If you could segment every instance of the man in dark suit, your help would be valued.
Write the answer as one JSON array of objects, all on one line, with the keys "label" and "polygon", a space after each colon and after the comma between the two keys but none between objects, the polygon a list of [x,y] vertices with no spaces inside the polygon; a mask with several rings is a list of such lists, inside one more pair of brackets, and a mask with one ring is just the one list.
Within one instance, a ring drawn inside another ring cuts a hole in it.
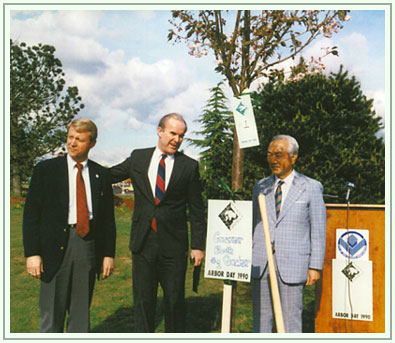
[{"label": "man in dark suit", "polygon": [[155,314],[158,283],[162,286],[164,294],[165,332],[185,332],[185,277],[187,265],[188,245],[187,208],[188,206],[191,237],[191,249],[190,256],[196,266],[200,265],[204,257],[206,226],[203,201],[201,195],[201,187],[197,162],[178,151],[188,127],[182,116],[173,112],[165,116],[160,120],[157,130],[159,138],[157,147],[134,150],[125,161],[111,168],[112,179],[114,183],[131,178],[134,187],[135,205],[132,221],[130,244],[133,262],[132,273],[136,328],[138,332],[155,332]]},{"label": "man in dark suit", "polygon": [[33,277],[41,280],[39,301],[40,311],[40,332],[63,332],[66,312],[68,311],[67,332],[89,332],[89,309],[92,297],[96,274],[102,273],[103,280],[113,272],[114,264],[116,229],[114,215],[113,197],[109,170],[88,159],[89,150],[95,146],[97,134],[96,124],[87,119],[76,119],[68,125],[67,147],[68,155],[47,160],[40,163],[35,167],[26,200],[23,218],[23,241],[28,273]]},{"label": "man in dark suit", "polygon": [[323,188],[321,183],[295,171],[294,166],[298,156],[299,145],[293,137],[286,135],[274,136],[268,148],[267,159],[273,174],[256,182],[253,191],[253,232],[252,277],[253,325],[254,332],[272,332],[274,313],[273,313],[265,238],[258,203],[258,197],[260,193],[266,195],[266,200],[270,234],[272,245],[284,320],[285,332],[302,333],[302,314],[303,304],[302,299],[304,285],[313,285],[320,277],[324,259],[326,240],[326,210],[323,198]]}]

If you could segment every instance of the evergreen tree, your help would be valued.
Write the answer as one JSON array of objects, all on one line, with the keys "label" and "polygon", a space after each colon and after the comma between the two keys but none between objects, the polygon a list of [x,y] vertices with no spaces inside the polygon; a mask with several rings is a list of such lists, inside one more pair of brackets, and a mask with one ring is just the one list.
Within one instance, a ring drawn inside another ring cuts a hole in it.
[{"label": "evergreen tree", "polygon": [[203,137],[202,138],[188,139],[189,143],[203,150],[200,158],[201,176],[205,199],[229,199],[229,192],[223,186],[224,183],[231,185],[232,164],[233,132],[233,117],[226,104],[227,99],[221,87],[223,83],[222,82],[210,89],[211,96],[197,122],[201,124],[202,130],[196,133]]},{"label": "evergreen tree", "polygon": [[[294,169],[323,183],[325,193],[339,198],[325,197],[326,202],[344,203],[346,194],[345,185],[348,180],[357,186],[351,197],[351,203],[370,204],[383,204],[385,200],[385,147],[383,139],[377,135],[383,127],[381,120],[372,109],[372,99],[367,99],[355,77],[349,77],[347,72],[341,67],[339,71],[328,76],[321,74],[310,75],[296,81],[288,82],[272,79],[264,85],[260,91],[252,93],[254,112],[261,146],[245,149],[245,154],[243,198],[247,200],[251,198],[252,189],[256,181],[271,174],[267,161],[267,148],[273,136],[280,134],[288,134],[296,138],[300,145],[299,156]],[[229,194],[221,186],[221,177],[229,184],[231,177],[232,136],[230,132],[233,126],[233,117],[226,107],[226,99],[218,85],[211,90],[212,96],[199,120],[203,127],[201,140],[193,140],[194,145],[204,149],[201,160],[203,184],[207,198],[218,199],[229,199]]]},{"label": "evergreen tree", "polygon": [[246,150],[247,165],[245,190],[250,192],[256,180],[270,174],[266,159],[267,147],[272,137],[278,134],[288,134],[296,138],[300,146],[299,156],[295,169],[322,182],[324,186],[326,194],[337,195],[339,199],[325,198],[326,202],[345,202],[345,187],[347,180],[357,185],[351,199],[352,203],[364,203],[383,204],[385,197],[385,149],[383,139],[377,136],[379,130],[383,128],[381,121],[372,109],[372,100],[363,95],[359,82],[353,77],[348,77],[348,73],[341,67],[338,73],[331,73],[328,77],[322,74],[309,75],[296,82],[270,82],[264,85],[261,91],[253,96],[253,103],[261,146]]}]

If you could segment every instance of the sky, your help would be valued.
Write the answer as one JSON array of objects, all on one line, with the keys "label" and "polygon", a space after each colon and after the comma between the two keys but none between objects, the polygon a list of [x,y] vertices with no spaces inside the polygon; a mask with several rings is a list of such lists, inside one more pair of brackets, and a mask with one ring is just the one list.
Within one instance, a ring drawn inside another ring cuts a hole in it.
[{"label": "sky", "polygon": [[[77,86],[85,107],[78,116],[90,118],[97,124],[99,132],[97,144],[90,152],[90,158],[106,166],[112,166],[128,157],[133,149],[157,145],[156,127],[160,117],[167,113],[176,112],[183,114],[189,126],[187,137],[201,128],[197,120],[210,96],[209,90],[222,80],[222,76],[214,71],[215,61],[211,55],[198,58],[189,55],[187,47],[182,43],[175,45],[167,40],[168,31],[171,27],[168,21],[171,17],[170,9],[159,10],[151,5],[142,10],[132,6],[121,10],[115,6],[110,10],[101,10],[92,6],[85,6],[83,11],[77,7],[57,9],[55,5],[51,10],[33,7],[14,6],[10,14],[10,37],[16,41],[34,45],[39,43],[53,45],[56,49],[56,55],[62,62],[68,86]],[[320,36],[302,53],[305,58],[321,56],[324,47],[338,46],[339,56],[329,56],[324,59],[328,72],[337,72],[341,64],[358,80],[365,95],[370,99],[374,99],[374,110],[385,121],[385,101],[386,69],[385,12],[383,7],[370,8],[351,10],[351,20],[344,23],[344,28],[330,38]],[[190,156],[197,158],[200,151],[184,142],[181,148]],[[225,88],[225,92],[230,96],[230,90]]]}]

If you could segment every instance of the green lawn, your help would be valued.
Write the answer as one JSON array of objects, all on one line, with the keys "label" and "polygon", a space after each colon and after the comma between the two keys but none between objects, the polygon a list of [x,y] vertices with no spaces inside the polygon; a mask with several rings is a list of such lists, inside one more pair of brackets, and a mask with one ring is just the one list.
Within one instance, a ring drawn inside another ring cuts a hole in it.
[{"label": "green lawn", "polygon": [[[124,207],[116,208],[117,240],[117,247],[114,273],[110,278],[96,283],[91,310],[91,331],[97,333],[103,332],[108,333],[135,332],[133,302],[131,286],[131,256],[128,248],[130,231],[131,211]],[[25,270],[25,260],[23,256],[22,235],[22,226],[23,203],[18,202],[11,205],[10,250],[11,255],[10,278],[10,327],[12,333],[31,333],[38,332],[39,324],[38,296],[39,290],[39,281],[28,276]],[[192,274],[193,268],[189,266],[186,280],[187,332],[206,333],[219,333],[221,328],[222,294],[223,280],[205,279],[202,271],[198,293],[192,292]],[[238,282],[235,293],[234,306],[234,314],[232,324],[232,332],[252,332],[252,308],[249,283]],[[313,318],[314,300],[314,289],[310,287],[305,289],[304,332],[314,332]],[[164,322],[162,308],[162,294],[160,290],[158,299],[157,322],[156,332],[164,332]]]}]

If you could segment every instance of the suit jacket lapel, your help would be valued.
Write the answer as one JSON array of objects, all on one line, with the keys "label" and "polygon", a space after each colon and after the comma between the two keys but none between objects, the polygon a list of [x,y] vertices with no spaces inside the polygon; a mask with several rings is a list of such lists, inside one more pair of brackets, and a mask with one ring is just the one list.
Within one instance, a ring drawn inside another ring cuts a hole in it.
[{"label": "suit jacket lapel", "polygon": [[149,200],[154,202],[154,199],[155,195],[151,187],[150,180],[149,182],[148,172],[153,153],[154,153],[155,148],[151,148],[153,149],[147,151],[147,153],[143,155],[140,161],[137,162],[141,165],[142,177],[142,187],[146,188],[145,189],[145,193],[144,191],[143,194],[146,194],[149,199]]},{"label": "suit jacket lapel", "polygon": [[184,166],[183,160],[179,152],[176,152],[175,157],[172,173],[165,193],[164,198],[165,198],[167,193],[172,191],[171,190],[177,183],[179,179],[183,174]]},{"label": "suit jacket lapel", "polygon": [[61,157],[61,161],[59,167],[60,184],[60,187],[59,198],[61,202],[61,205],[63,209],[67,214],[69,210],[69,177],[68,172],[67,155],[63,156],[65,157]]},{"label": "suit jacket lapel", "polygon": [[305,189],[305,185],[303,181],[300,177],[298,173],[295,172],[295,176],[292,184],[289,190],[286,198],[281,209],[279,217],[277,221],[280,222],[289,210],[294,202],[298,199]]},{"label": "suit jacket lapel", "polygon": [[275,183],[275,179],[274,175],[271,175],[270,177],[263,186],[263,188],[262,193],[265,195],[266,199],[267,214],[274,221],[272,222],[276,222],[275,209],[274,188]]},{"label": "suit jacket lapel", "polygon": [[92,207],[93,217],[95,218],[96,213],[95,212],[97,208],[97,203],[99,198],[100,186],[100,176],[101,176],[97,170],[95,165],[89,160],[88,159],[88,164],[89,176],[91,192],[92,202]]}]

